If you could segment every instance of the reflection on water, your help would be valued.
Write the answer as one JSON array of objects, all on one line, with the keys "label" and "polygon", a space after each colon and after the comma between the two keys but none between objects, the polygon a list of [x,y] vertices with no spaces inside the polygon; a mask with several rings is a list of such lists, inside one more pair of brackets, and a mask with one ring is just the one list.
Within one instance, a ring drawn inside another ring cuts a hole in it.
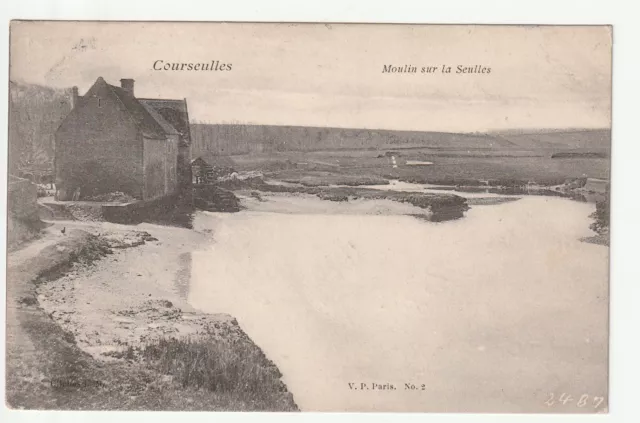
[{"label": "reflection on water", "polygon": [[[189,303],[204,311],[228,313],[236,317],[245,331],[279,367],[300,408],[309,411],[410,411],[563,412],[544,405],[550,393],[607,396],[608,248],[580,242],[579,238],[590,235],[592,205],[551,197],[526,197],[518,201],[493,206],[473,207],[463,219],[437,224],[400,215],[292,214],[244,211],[236,214],[198,214],[194,226],[211,229],[216,237],[209,250],[193,252]],[[351,389],[362,383],[393,384],[396,390]],[[405,383],[421,387],[417,390],[405,390]],[[594,411],[575,408],[571,412]]]},{"label": "reflection on water", "polygon": [[452,209],[450,210],[442,211],[431,214],[410,214],[407,216],[412,216],[416,218],[424,221],[433,222],[445,222],[464,218],[464,210],[458,210]]}]

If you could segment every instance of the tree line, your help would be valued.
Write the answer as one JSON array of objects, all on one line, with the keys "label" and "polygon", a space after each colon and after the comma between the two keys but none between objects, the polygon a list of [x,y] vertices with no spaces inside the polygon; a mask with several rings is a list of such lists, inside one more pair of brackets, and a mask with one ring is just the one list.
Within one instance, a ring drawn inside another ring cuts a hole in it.
[{"label": "tree line", "polygon": [[34,172],[53,172],[53,165],[55,146],[55,132],[62,121],[71,110],[71,89],[56,89],[33,84],[23,84],[10,82],[9,111],[9,150],[8,165],[9,173],[16,175]]}]

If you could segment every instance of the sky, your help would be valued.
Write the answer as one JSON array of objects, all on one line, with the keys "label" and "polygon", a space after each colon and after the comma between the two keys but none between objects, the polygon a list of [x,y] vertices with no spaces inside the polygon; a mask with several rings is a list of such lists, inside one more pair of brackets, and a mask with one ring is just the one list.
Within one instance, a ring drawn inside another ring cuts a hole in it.
[{"label": "sky", "polygon": [[[460,132],[532,128],[610,128],[611,100],[611,28],[602,26],[517,26],[213,23],[36,22],[12,22],[10,76],[13,81],[40,84],[58,88],[78,86],[81,95],[101,76],[116,86],[121,78],[135,78],[135,96],[151,98],[187,98],[191,119],[202,122],[295,125]],[[232,65],[231,71],[168,71],[152,69],[158,59],[168,63],[209,63],[213,60]],[[490,74],[455,74],[456,66],[491,68]],[[383,73],[383,66],[416,66],[417,73]],[[436,73],[420,74],[422,66],[438,67]],[[452,74],[441,73],[442,65],[451,66]]]}]

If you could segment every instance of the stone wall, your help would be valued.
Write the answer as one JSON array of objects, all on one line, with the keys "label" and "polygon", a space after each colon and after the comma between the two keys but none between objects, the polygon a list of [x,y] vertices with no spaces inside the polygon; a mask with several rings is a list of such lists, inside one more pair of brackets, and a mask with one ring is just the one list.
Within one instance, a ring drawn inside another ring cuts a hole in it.
[{"label": "stone wall", "polygon": [[163,224],[184,227],[191,227],[191,223],[193,208],[193,199],[191,195],[185,195],[176,193],[150,200],[138,201],[126,204],[111,204],[102,206],[102,213],[104,220],[115,223],[126,224],[136,224],[144,222]]}]

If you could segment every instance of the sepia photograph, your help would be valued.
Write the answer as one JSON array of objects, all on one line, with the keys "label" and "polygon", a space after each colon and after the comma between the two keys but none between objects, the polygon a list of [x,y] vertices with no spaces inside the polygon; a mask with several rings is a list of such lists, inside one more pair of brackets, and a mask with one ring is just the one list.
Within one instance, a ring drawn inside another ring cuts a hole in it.
[{"label": "sepia photograph", "polygon": [[6,295],[6,407],[24,410],[74,410],[596,414],[609,412],[609,247],[611,170],[612,26],[530,25],[44,21],[13,20],[10,26]]}]

